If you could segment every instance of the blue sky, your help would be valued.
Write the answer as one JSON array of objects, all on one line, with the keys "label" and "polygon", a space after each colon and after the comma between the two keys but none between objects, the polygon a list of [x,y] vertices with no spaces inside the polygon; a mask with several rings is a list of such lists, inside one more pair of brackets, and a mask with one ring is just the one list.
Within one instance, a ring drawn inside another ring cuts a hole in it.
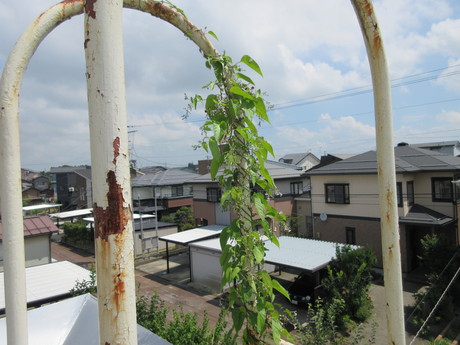
[{"label": "blue sky", "polygon": [[[224,51],[235,60],[246,54],[254,58],[263,69],[264,78],[254,76],[257,86],[267,92],[267,100],[275,107],[270,113],[271,125],[263,125],[259,132],[272,143],[277,158],[287,153],[310,151],[318,156],[325,153],[361,153],[375,148],[373,100],[368,62],[358,22],[349,1],[326,0],[320,1],[304,0],[270,1],[179,0],[174,3],[185,11],[189,19],[198,27],[215,32],[220,39],[215,44],[219,51]],[[382,0],[374,2],[384,40],[393,87],[394,142],[419,143],[460,139],[460,3],[456,0]],[[206,158],[206,152],[192,148],[201,138],[200,126],[204,119],[202,111],[194,112],[186,122],[181,118],[187,105],[183,95],[203,94],[201,87],[212,79],[212,73],[204,67],[204,61],[197,48],[176,29],[154,17],[131,10],[124,10],[125,53],[128,120],[133,157],[140,167],[155,165],[180,166]],[[50,166],[90,164],[89,141],[83,36],[83,16],[78,16],[64,23],[47,37],[34,55],[23,82],[20,105],[22,166],[34,170],[48,170]],[[14,43],[25,28],[43,11],[52,5],[54,1],[23,0],[0,3],[0,64],[2,68]]]}]

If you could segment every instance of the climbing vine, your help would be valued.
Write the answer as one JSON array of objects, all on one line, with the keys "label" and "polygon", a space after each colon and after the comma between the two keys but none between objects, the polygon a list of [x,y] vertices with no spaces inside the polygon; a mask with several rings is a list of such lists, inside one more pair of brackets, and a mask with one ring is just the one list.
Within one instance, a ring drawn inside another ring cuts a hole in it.
[{"label": "climbing vine", "polygon": [[221,233],[220,242],[222,250],[221,263],[223,273],[222,278],[222,286],[229,286],[229,308],[232,314],[234,335],[241,335],[245,344],[264,344],[269,334],[277,344],[288,333],[281,324],[279,315],[273,304],[275,289],[287,297],[287,291],[263,269],[265,253],[264,238],[279,245],[277,238],[270,229],[270,223],[285,222],[284,216],[268,203],[267,199],[273,196],[276,191],[276,186],[265,165],[268,155],[274,156],[272,147],[258,132],[257,126],[263,122],[269,122],[266,105],[261,90],[257,89],[252,79],[244,73],[242,67],[248,67],[263,77],[261,69],[253,59],[245,54],[238,63],[233,63],[232,59],[227,55],[208,56],[206,66],[213,69],[216,80],[205,86],[211,92],[205,99],[199,95],[190,98],[190,106],[195,110],[200,103],[204,104],[207,120],[202,128],[204,135],[201,146],[213,155],[210,170],[212,179],[217,180],[222,188],[221,207],[232,211],[237,217]]}]

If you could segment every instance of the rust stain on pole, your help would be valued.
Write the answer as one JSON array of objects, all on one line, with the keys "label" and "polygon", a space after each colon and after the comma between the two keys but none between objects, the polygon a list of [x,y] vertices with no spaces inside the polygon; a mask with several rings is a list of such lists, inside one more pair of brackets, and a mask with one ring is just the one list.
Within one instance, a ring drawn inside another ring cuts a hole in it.
[{"label": "rust stain on pole", "polygon": [[94,19],[96,19],[96,13],[94,9],[94,5],[97,0],[86,0],[85,3],[85,11],[88,16]]},{"label": "rust stain on pole", "polygon": [[129,207],[123,207],[124,200],[121,186],[117,183],[115,173],[114,171],[108,171],[106,181],[109,187],[107,194],[107,199],[111,201],[106,209],[99,207],[95,202],[93,209],[95,217],[95,237],[100,238],[106,241],[108,240],[109,235],[122,233],[130,217],[131,211]]},{"label": "rust stain on pole", "polygon": [[[113,161],[113,164],[116,164],[116,161],[120,153],[120,138],[118,137],[117,136],[113,142],[114,156],[112,163]],[[101,94],[102,96],[104,95],[102,94]]]}]

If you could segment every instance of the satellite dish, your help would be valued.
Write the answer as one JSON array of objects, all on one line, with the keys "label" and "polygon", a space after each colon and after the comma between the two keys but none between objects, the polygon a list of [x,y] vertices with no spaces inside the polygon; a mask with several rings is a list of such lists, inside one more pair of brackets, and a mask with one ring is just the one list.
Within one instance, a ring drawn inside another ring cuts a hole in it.
[{"label": "satellite dish", "polygon": [[320,216],[320,220],[324,222],[325,221],[326,221],[328,217],[327,218],[327,214],[323,213],[321,213]]}]

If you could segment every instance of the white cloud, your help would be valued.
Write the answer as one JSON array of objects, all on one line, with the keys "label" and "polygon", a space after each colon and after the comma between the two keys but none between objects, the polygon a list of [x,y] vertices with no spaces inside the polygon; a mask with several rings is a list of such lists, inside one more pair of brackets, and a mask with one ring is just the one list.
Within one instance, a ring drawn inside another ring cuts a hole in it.
[{"label": "white cloud", "polygon": [[446,126],[446,129],[451,129],[453,128],[449,125],[458,126],[460,123],[460,111],[444,111],[437,116],[437,120]]}]

